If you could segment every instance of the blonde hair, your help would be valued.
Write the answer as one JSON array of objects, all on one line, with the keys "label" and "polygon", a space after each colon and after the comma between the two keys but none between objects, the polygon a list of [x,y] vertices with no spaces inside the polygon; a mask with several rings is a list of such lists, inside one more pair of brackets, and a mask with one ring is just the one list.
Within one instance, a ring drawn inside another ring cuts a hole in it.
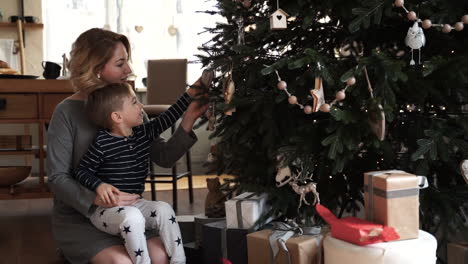
[{"label": "blonde hair", "polygon": [[86,103],[86,111],[90,119],[99,127],[107,129],[111,129],[113,124],[111,117],[112,112],[122,110],[124,101],[124,98],[128,97],[132,95],[132,89],[130,85],[126,83],[115,83],[106,85],[102,88],[96,89],[89,93]]},{"label": "blonde hair", "polygon": [[95,89],[106,85],[105,81],[100,80],[98,75],[105,65],[112,57],[115,49],[118,43],[122,43],[125,47],[130,59],[130,45],[128,39],[125,35],[120,34],[110,31],[98,28],[92,28],[82,33],[72,45],[71,57],[68,65],[70,72],[70,79],[75,90],[88,94]]}]

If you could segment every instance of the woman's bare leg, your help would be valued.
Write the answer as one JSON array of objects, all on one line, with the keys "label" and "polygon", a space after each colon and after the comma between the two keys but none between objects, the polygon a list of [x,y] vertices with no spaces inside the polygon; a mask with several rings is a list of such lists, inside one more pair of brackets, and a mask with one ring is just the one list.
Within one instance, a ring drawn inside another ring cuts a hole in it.
[{"label": "woman's bare leg", "polygon": [[132,262],[124,246],[122,245],[117,245],[105,249],[101,251],[90,260],[90,263],[95,264],[132,264]]},{"label": "woman's bare leg", "polygon": [[165,248],[162,242],[159,237],[154,237],[148,240],[147,241],[147,245],[149,253],[150,258],[152,262],[152,264],[168,264],[169,262],[167,252],[166,254]]}]

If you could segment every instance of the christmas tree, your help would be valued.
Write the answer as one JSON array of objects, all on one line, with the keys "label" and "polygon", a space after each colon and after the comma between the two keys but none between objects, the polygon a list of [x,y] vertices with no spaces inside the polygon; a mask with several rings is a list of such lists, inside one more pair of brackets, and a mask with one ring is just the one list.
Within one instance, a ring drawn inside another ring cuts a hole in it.
[{"label": "christmas tree", "polygon": [[[468,122],[466,105],[468,101],[468,28],[468,2],[452,0],[411,1],[375,0],[330,1],[300,0],[295,1],[217,0],[217,9],[206,12],[221,15],[227,20],[207,30],[216,36],[201,47],[203,54],[198,56],[204,65],[218,71],[210,94],[212,115],[209,122],[216,127],[210,136],[218,141],[217,172],[235,175],[243,190],[269,193],[273,209],[268,213],[298,219],[306,224],[316,220],[313,207],[306,204],[314,201],[313,186],[318,189],[321,203],[341,214],[345,211],[353,213],[363,207],[363,173],[367,171],[397,169],[428,177],[429,187],[420,191],[420,210],[421,228],[435,235],[439,241],[439,259],[444,260],[446,243],[458,235],[468,237],[466,210],[468,198],[467,171],[461,168],[460,163],[468,157]],[[287,174],[294,175],[287,185],[276,180],[288,180]],[[283,29],[282,19],[287,19],[287,28]],[[303,199],[297,194],[301,192],[305,193]]]}]

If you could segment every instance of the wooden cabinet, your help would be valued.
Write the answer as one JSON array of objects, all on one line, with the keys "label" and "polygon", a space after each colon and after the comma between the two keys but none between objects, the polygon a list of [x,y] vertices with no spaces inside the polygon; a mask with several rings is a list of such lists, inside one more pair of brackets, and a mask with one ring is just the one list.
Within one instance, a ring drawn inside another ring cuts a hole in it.
[{"label": "wooden cabinet", "polygon": [[0,188],[0,199],[14,199],[50,197],[51,193],[47,187],[45,171],[45,145],[46,125],[50,120],[55,106],[64,99],[72,94],[73,90],[68,80],[37,80],[15,79],[0,79],[0,125],[11,123],[39,124],[36,132],[38,136],[38,149],[34,149],[29,151],[0,151],[0,155],[34,155],[39,161],[39,176],[36,181],[26,181],[17,185],[13,194],[10,188]]}]

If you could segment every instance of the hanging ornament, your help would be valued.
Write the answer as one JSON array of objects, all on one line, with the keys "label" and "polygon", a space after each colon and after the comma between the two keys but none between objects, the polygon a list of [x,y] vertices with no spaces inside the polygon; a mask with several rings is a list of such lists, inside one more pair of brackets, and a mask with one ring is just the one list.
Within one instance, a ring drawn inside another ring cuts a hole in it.
[{"label": "hanging ornament", "polygon": [[336,93],[335,98],[330,104],[325,103],[322,83],[322,79],[318,77],[315,80],[315,88],[312,90],[310,92],[313,98],[313,106],[307,105],[303,105],[298,102],[297,97],[291,94],[287,89],[287,83],[280,78],[278,71],[274,70],[278,78],[277,88],[285,92],[288,96],[288,102],[291,104],[297,104],[302,110],[303,108],[304,113],[309,114],[320,111],[325,112],[330,112],[331,107],[339,101],[345,100],[346,95],[345,93],[347,88],[355,84],[356,80],[354,77],[350,77],[346,82],[347,84],[345,88],[341,90]]},{"label": "hanging ornament", "polygon": [[[378,104],[379,114],[378,112],[377,119],[371,118],[369,118],[368,122],[372,132],[376,135],[379,140],[382,141],[385,139],[386,126],[385,115],[383,108],[381,104]],[[364,72],[371,98],[374,98],[373,93],[373,88],[372,88],[366,67],[364,67]]]},{"label": "hanging ornament", "polygon": [[[310,92],[313,97],[313,102],[312,111],[314,112],[318,112],[322,106],[323,105],[325,104],[324,93],[323,89],[322,80],[320,77],[316,77],[315,80],[315,84],[314,89],[310,91]],[[328,110],[329,112],[329,109],[325,109],[323,110]]]},{"label": "hanging ornament", "polygon": [[[460,22],[456,22],[453,27],[449,24],[432,24],[431,20],[427,19],[423,20],[422,22],[422,26],[424,29],[428,29],[432,27],[438,27],[442,28],[442,32],[446,33],[450,33],[452,29],[459,31],[463,30],[464,26],[463,24],[468,24],[468,14],[466,14],[462,17]],[[421,22],[421,19],[417,17],[417,14],[413,11],[409,11],[404,5],[404,0],[395,0],[394,4],[395,6],[403,8],[407,14],[407,18],[412,21]]]},{"label": "hanging ornament", "polygon": [[370,119],[369,118],[369,123],[370,127],[373,132],[381,142],[382,141],[385,139],[385,116],[382,105],[380,104],[378,104],[379,111],[378,116],[378,118],[374,120]]},{"label": "hanging ornament", "polygon": [[[403,8],[407,14],[407,18],[411,21],[415,21],[412,27],[409,28],[407,35],[405,39],[405,44],[411,48],[412,58],[409,65],[415,65],[415,61],[413,59],[413,50],[418,48],[419,52],[419,64],[421,64],[420,60],[420,48],[425,45],[426,40],[422,28],[428,29],[432,27],[438,27],[442,28],[442,32],[446,33],[450,33],[454,28],[456,31],[460,31],[464,29],[464,24],[468,24],[468,15],[462,16],[461,21],[455,23],[453,27],[449,24],[433,24],[431,20],[427,19],[421,20],[414,11],[409,11],[404,5],[404,0],[395,0],[394,4],[395,6]],[[421,21],[422,29],[418,26]]]},{"label": "hanging ornament", "polygon": [[287,165],[286,167],[277,169],[277,173],[275,178],[276,184],[277,187],[281,187],[288,183],[288,182],[292,180],[291,174],[292,175],[290,168]]},{"label": "hanging ornament", "polygon": [[287,27],[287,18],[289,15],[283,10],[279,7],[279,0],[277,0],[277,10],[270,15],[270,29],[273,30],[279,30],[286,29]]},{"label": "hanging ornament", "polygon": [[[233,98],[235,91],[235,82],[234,84],[232,73],[233,67],[232,62],[231,64],[224,80],[224,98],[226,105],[230,104]],[[230,108],[224,112],[227,115],[233,115],[231,114],[237,110],[234,108]]]},{"label": "hanging ornament", "polygon": [[245,32],[244,21],[242,17],[239,17],[236,21],[236,22],[238,26],[238,36],[237,45],[244,45],[245,43]]},{"label": "hanging ornament", "polygon": [[460,164],[460,170],[461,174],[463,177],[466,183],[468,184],[468,160],[463,160]]},{"label": "hanging ornament", "polygon": [[278,164],[276,168],[277,172],[275,179],[276,183],[276,187],[282,187],[293,179],[291,171],[289,166],[283,164],[285,159],[284,156],[279,155],[278,154],[277,159]]},{"label": "hanging ornament", "polygon": [[[209,94],[212,88],[212,83],[214,76],[214,71],[209,69],[205,69],[202,74],[201,79],[201,84],[203,89],[205,89],[205,92]],[[208,131],[213,131],[215,128],[216,119],[215,106],[215,102],[209,102],[208,110],[206,111],[205,115],[208,119],[208,123],[207,128]]]},{"label": "hanging ornament", "polygon": [[143,31],[144,27],[142,26],[135,26],[135,30],[137,33],[141,33]]},{"label": "hanging ornament", "polygon": [[421,63],[421,48],[425,45],[426,41],[425,36],[423,30],[419,25],[419,21],[415,21],[417,22],[414,22],[413,26],[409,28],[405,39],[405,44],[411,48],[411,58],[410,65],[415,65],[415,62],[413,58],[413,50],[416,49],[419,51],[418,61],[420,65]]}]

